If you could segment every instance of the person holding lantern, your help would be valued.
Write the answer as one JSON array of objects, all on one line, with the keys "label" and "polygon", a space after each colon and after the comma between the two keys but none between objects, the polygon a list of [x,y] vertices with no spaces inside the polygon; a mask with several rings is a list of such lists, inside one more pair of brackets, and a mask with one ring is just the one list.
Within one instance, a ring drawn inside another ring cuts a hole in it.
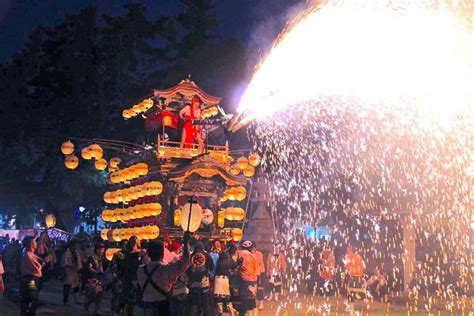
[{"label": "person holding lantern", "polygon": [[192,148],[196,139],[198,142],[200,151],[204,150],[204,139],[201,134],[202,127],[198,125],[194,125],[193,120],[202,120],[201,100],[198,96],[194,96],[192,100],[191,104],[188,104],[181,109],[179,113],[179,116],[184,122],[182,133],[181,143],[181,147],[188,148]]}]

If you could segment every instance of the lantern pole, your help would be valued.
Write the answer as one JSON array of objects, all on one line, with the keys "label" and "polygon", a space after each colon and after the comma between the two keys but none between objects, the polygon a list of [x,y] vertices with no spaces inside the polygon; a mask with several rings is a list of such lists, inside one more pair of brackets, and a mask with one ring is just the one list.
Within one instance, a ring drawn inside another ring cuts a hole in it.
[{"label": "lantern pole", "polygon": [[189,212],[187,228],[187,230],[185,231],[189,232],[190,225],[192,213],[192,206],[195,201],[195,197],[193,195],[188,202],[189,202],[189,205],[190,203]]}]

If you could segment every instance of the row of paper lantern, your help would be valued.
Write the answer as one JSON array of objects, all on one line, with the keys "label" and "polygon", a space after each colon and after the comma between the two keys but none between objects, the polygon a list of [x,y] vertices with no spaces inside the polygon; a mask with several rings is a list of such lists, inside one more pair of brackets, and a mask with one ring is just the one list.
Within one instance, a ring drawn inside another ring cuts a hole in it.
[{"label": "row of paper lantern", "polygon": [[241,240],[243,236],[243,230],[240,228],[227,228],[223,230],[229,232],[229,234],[234,242],[237,242]]},{"label": "row of paper lantern", "polygon": [[123,240],[127,240],[134,236],[135,236],[139,239],[155,239],[159,237],[160,231],[159,226],[146,226],[142,227],[125,228],[109,229],[106,228],[102,230],[100,234],[102,239],[105,240],[119,242]]},{"label": "row of paper lantern", "polygon": [[111,173],[109,177],[111,182],[115,184],[117,184],[121,182],[129,181],[138,177],[147,175],[149,171],[149,166],[145,163],[138,163],[128,167]]},{"label": "row of paper lantern", "polygon": [[154,103],[153,100],[149,99],[145,99],[145,100],[138,104],[133,106],[132,108],[123,110],[122,115],[125,119],[128,119],[136,116],[141,113],[143,113],[152,108]]},{"label": "row of paper lantern", "polygon": [[144,184],[131,187],[110,192],[106,192],[103,197],[104,201],[109,204],[127,203],[134,200],[147,196],[155,196],[161,194],[163,190],[163,186],[161,182],[157,181],[152,181]]},{"label": "row of paper lantern", "polygon": [[127,208],[121,208],[110,210],[104,210],[102,213],[102,219],[107,222],[126,222],[130,220],[143,218],[153,216],[158,216],[162,213],[162,208],[161,204],[157,203],[150,203],[146,204],[142,204]]},{"label": "row of paper lantern", "polygon": [[[245,216],[245,212],[242,208],[234,207],[230,207],[226,209],[223,209],[218,212],[217,223],[219,227],[224,228],[225,220],[234,221],[242,221]],[[204,209],[200,218],[200,223],[205,224],[203,225],[208,225],[212,223],[214,219],[213,212],[209,209]],[[182,209],[186,209],[186,204],[180,209],[176,209],[174,212],[174,226],[182,226]],[[187,204],[187,207],[189,207],[189,204]]]},{"label": "row of paper lantern", "polygon": [[239,187],[230,187],[229,189],[225,190],[224,195],[221,199],[221,201],[231,200],[242,201],[246,198],[247,193],[246,188],[242,186],[237,186]]},{"label": "row of paper lantern", "polygon": [[255,153],[251,153],[248,158],[246,157],[239,157],[236,162],[236,163],[231,166],[229,170],[232,174],[237,175],[239,175],[241,171],[246,177],[252,177],[255,173],[255,167],[256,167],[260,164],[261,160],[260,156]]},{"label": "row of paper lantern", "polygon": [[[98,170],[106,170],[108,163],[103,157],[103,150],[98,144],[92,144],[82,149],[81,153],[82,159],[88,160],[95,159],[95,168]],[[66,155],[65,162],[66,168],[71,169],[76,169],[79,164],[79,158],[73,154],[75,147],[73,143],[68,140],[61,145],[61,150],[64,155]],[[110,161],[110,166],[112,169],[117,168],[121,161],[121,159],[117,157],[113,157]]]}]

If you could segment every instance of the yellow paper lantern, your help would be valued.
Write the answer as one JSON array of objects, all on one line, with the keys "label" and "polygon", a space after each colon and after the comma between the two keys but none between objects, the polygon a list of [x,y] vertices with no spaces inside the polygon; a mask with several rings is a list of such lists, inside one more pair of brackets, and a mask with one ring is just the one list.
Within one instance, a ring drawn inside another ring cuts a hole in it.
[{"label": "yellow paper lantern", "polygon": [[135,186],[135,191],[138,197],[138,198],[142,198],[142,197],[146,196],[146,192],[144,188],[143,189],[143,185],[139,185]]},{"label": "yellow paper lantern", "polygon": [[229,170],[231,174],[235,175],[236,176],[240,174],[241,170],[236,164],[235,164],[231,166]]},{"label": "yellow paper lantern", "polygon": [[182,212],[180,209],[176,209],[174,212],[174,225],[177,226],[181,226],[181,222]]},{"label": "yellow paper lantern", "polygon": [[139,104],[135,105],[132,107],[132,111],[136,114],[140,114],[138,113],[142,112],[139,105],[137,105]]},{"label": "yellow paper lantern", "polygon": [[105,228],[103,230],[102,228],[100,235],[102,240],[104,240],[104,241],[108,239],[107,234],[109,230],[110,229]]},{"label": "yellow paper lantern", "polygon": [[101,216],[104,221],[110,221],[111,215],[111,211],[109,210],[105,210],[103,211],[102,212],[102,216]]},{"label": "yellow paper lantern", "polygon": [[146,191],[146,195],[149,196],[157,195],[161,194],[163,189],[163,185],[158,181],[154,181],[143,184]]},{"label": "yellow paper lantern", "polygon": [[68,140],[68,141],[63,143],[61,146],[61,150],[64,155],[69,155],[73,153],[74,151],[74,144]]},{"label": "yellow paper lantern", "polygon": [[105,203],[112,203],[111,198],[111,192],[105,192],[103,196],[103,199]]},{"label": "yellow paper lantern", "polygon": [[132,117],[132,114],[130,110],[128,109],[126,109],[122,111],[122,117],[126,119],[128,119]]},{"label": "yellow paper lantern", "polygon": [[107,161],[104,159],[102,158],[95,161],[95,168],[98,170],[105,170],[107,166]]},{"label": "yellow paper lantern", "polygon": [[112,157],[110,160],[110,166],[114,168],[117,168],[118,166],[121,162],[122,161],[121,158],[117,157]]},{"label": "yellow paper lantern", "polygon": [[147,226],[143,228],[143,235],[146,237],[143,239],[155,239],[159,237],[159,233],[160,233],[159,227],[155,226]]},{"label": "yellow paper lantern", "polygon": [[231,236],[234,242],[237,242],[241,240],[243,236],[243,232],[242,229],[238,228],[232,228],[231,232]]},{"label": "yellow paper lantern", "polygon": [[45,219],[45,224],[46,228],[53,228],[56,224],[56,217],[52,214],[48,214]]},{"label": "yellow paper lantern", "polygon": [[116,184],[120,183],[121,178],[120,177],[119,173],[118,172],[115,172],[111,173],[109,177],[111,183]]},{"label": "yellow paper lantern", "polygon": [[88,147],[90,149],[88,149],[92,158],[97,159],[97,160],[102,158],[103,156],[103,150],[100,146],[96,144],[93,144]]},{"label": "yellow paper lantern", "polygon": [[152,99],[147,99],[143,100],[142,104],[144,105],[147,110],[153,107],[154,103]]},{"label": "yellow paper lantern", "polygon": [[86,147],[81,150],[81,155],[83,159],[88,160],[92,159],[91,152],[90,153],[89,147]]},{"label": "yellow paper lantern", "polygon": [[247,194],[245,187],[241,186],[235,189],[235,198],[237,201],[241,201],[245,199]]},{"label": "yellow paper lantern", "polygon": [[240,221],[244,219],[245,215],[245,211],[241,208],[237,208],[231,207],[233,208],[227,208],[225,212],[225,219],[229,220],[230,221]]},{"label": "yellow paper lantern", "polygon": [[128,198],[129,196],[130,200],[133,200],[138,199],[138,192],[137,192],[135,187],[131,187],[127,190],[128,192]]},{"label": "yellow paper lantern", "polygon": [[145,163],[139,163],[134,166],[135,172],[136,172],[138,176],[143,176],[148,174],[149,168],[147,164]]},{"label": "yellow paper lantern", "polygon": [[157,203],[148,203],[150,204],[146,204],[147,214],[149,216],[156,216],[160,215],[162,211],[162,207],[161,204]]},{"label": "yellow paper lantern", "polygon": [[187,203],[180,209],[182,210],[181,215],[182,215],[181,220],[181,226],[184,231],[194,232],[198,230],[200,226],[201,222],[202,214],[202,209],[200,205],[196,203]]},{"label": "yellow paper lantern", "polygon": [[105,252],[105,258],[109,261],[111,261],[115,255],[116,254],[122,250],[119,248],[108,248]]},{"label": "yellow paper lantern", "polygon": [[218,212],[218,217],[217,221],[218,227],[223,228],[225,224],[225,214],[226,216],[225,210],[222,210]]},{"label": "yellow paper lantern", "polygon": [[109,240],[118,242],[122,240],[121,238],[121,234],[120,229],[114,229],[108,232],[108,234]]},{"label": "yellow paper lantern", "polygon": [[260,164],[261,161],[261,157],[257,154],[256,153],[252,153],[249,157],[248,162],[251,166],[256,167]]},{"label": "yellow paper lantern", "polygon": [[243,173],[245,177],[252,177],[255,173],[255,168],[253,166],[249,165],[248,165],[243,169]]},{"label": "yellow paper lantern", "polygon": [[66,168],[70,169],[72,170],[77,168],[79,164],[79,160],[77,156],[73,155],[68,155],[70,156],[66,156],[65,160],[65,164]]},{"label": "yellow paper lantern", "polygon": [[237,164],[236,162],[237,167],[241,169],[242,170],[248,165],[248,161],[246,157],[240,157],[239,159],[238,157]]}]

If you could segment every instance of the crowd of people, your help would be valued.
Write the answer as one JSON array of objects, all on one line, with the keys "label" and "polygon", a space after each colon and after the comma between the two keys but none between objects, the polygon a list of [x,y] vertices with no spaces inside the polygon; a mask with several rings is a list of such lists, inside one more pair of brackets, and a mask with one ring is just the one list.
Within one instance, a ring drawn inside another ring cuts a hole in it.
[{"label": "crowd of people", "polygon": [[[334,295],[346,296],[349,302],[363,298],[384,300],[390,291],[396,291],[396,273],[388,274],[378,265],[367,268],[365,260],[365,252],[343,244],[336,240],[307,240],[304,249],[296,248],[294,243],[275,243],[273,250],[264,255],[258,249],[256,243],[248,240],[237,243],[230,241],[211,241],[187,234],[182,238],[175,239],[139,240],[135,236],[121,242],[118,246],[81,232],[69,241],[52,240],[44,233],[37,238],[25,237],[21,243],[13,238],[4,248],[3,267],[0,260],[0,275],[5,277],[5,283],[0,276],[0,290],[9,296],[12,289],[19,285],[21,315],[34,315],[38,304],[38,295],[44,283],[53,278],[59,278],[63,283],[63,304],[81,304],[87,314],[100,314],[104,293],[111,297],[110,309],[113,313],[131,315],[142,309],[152,315],[221,315],[225,313],[232,315],[255,315],[264,308],[264,300],[279,301],[283,292],[325,296]],[[422,295],[430,295],[433,285],[438,292],[444,286],[419,266],[416,270],[410,287]],[[121,248],[112,257],[104,255],[107,248]],[[459,291],[453,287],[452,292]]]}]

